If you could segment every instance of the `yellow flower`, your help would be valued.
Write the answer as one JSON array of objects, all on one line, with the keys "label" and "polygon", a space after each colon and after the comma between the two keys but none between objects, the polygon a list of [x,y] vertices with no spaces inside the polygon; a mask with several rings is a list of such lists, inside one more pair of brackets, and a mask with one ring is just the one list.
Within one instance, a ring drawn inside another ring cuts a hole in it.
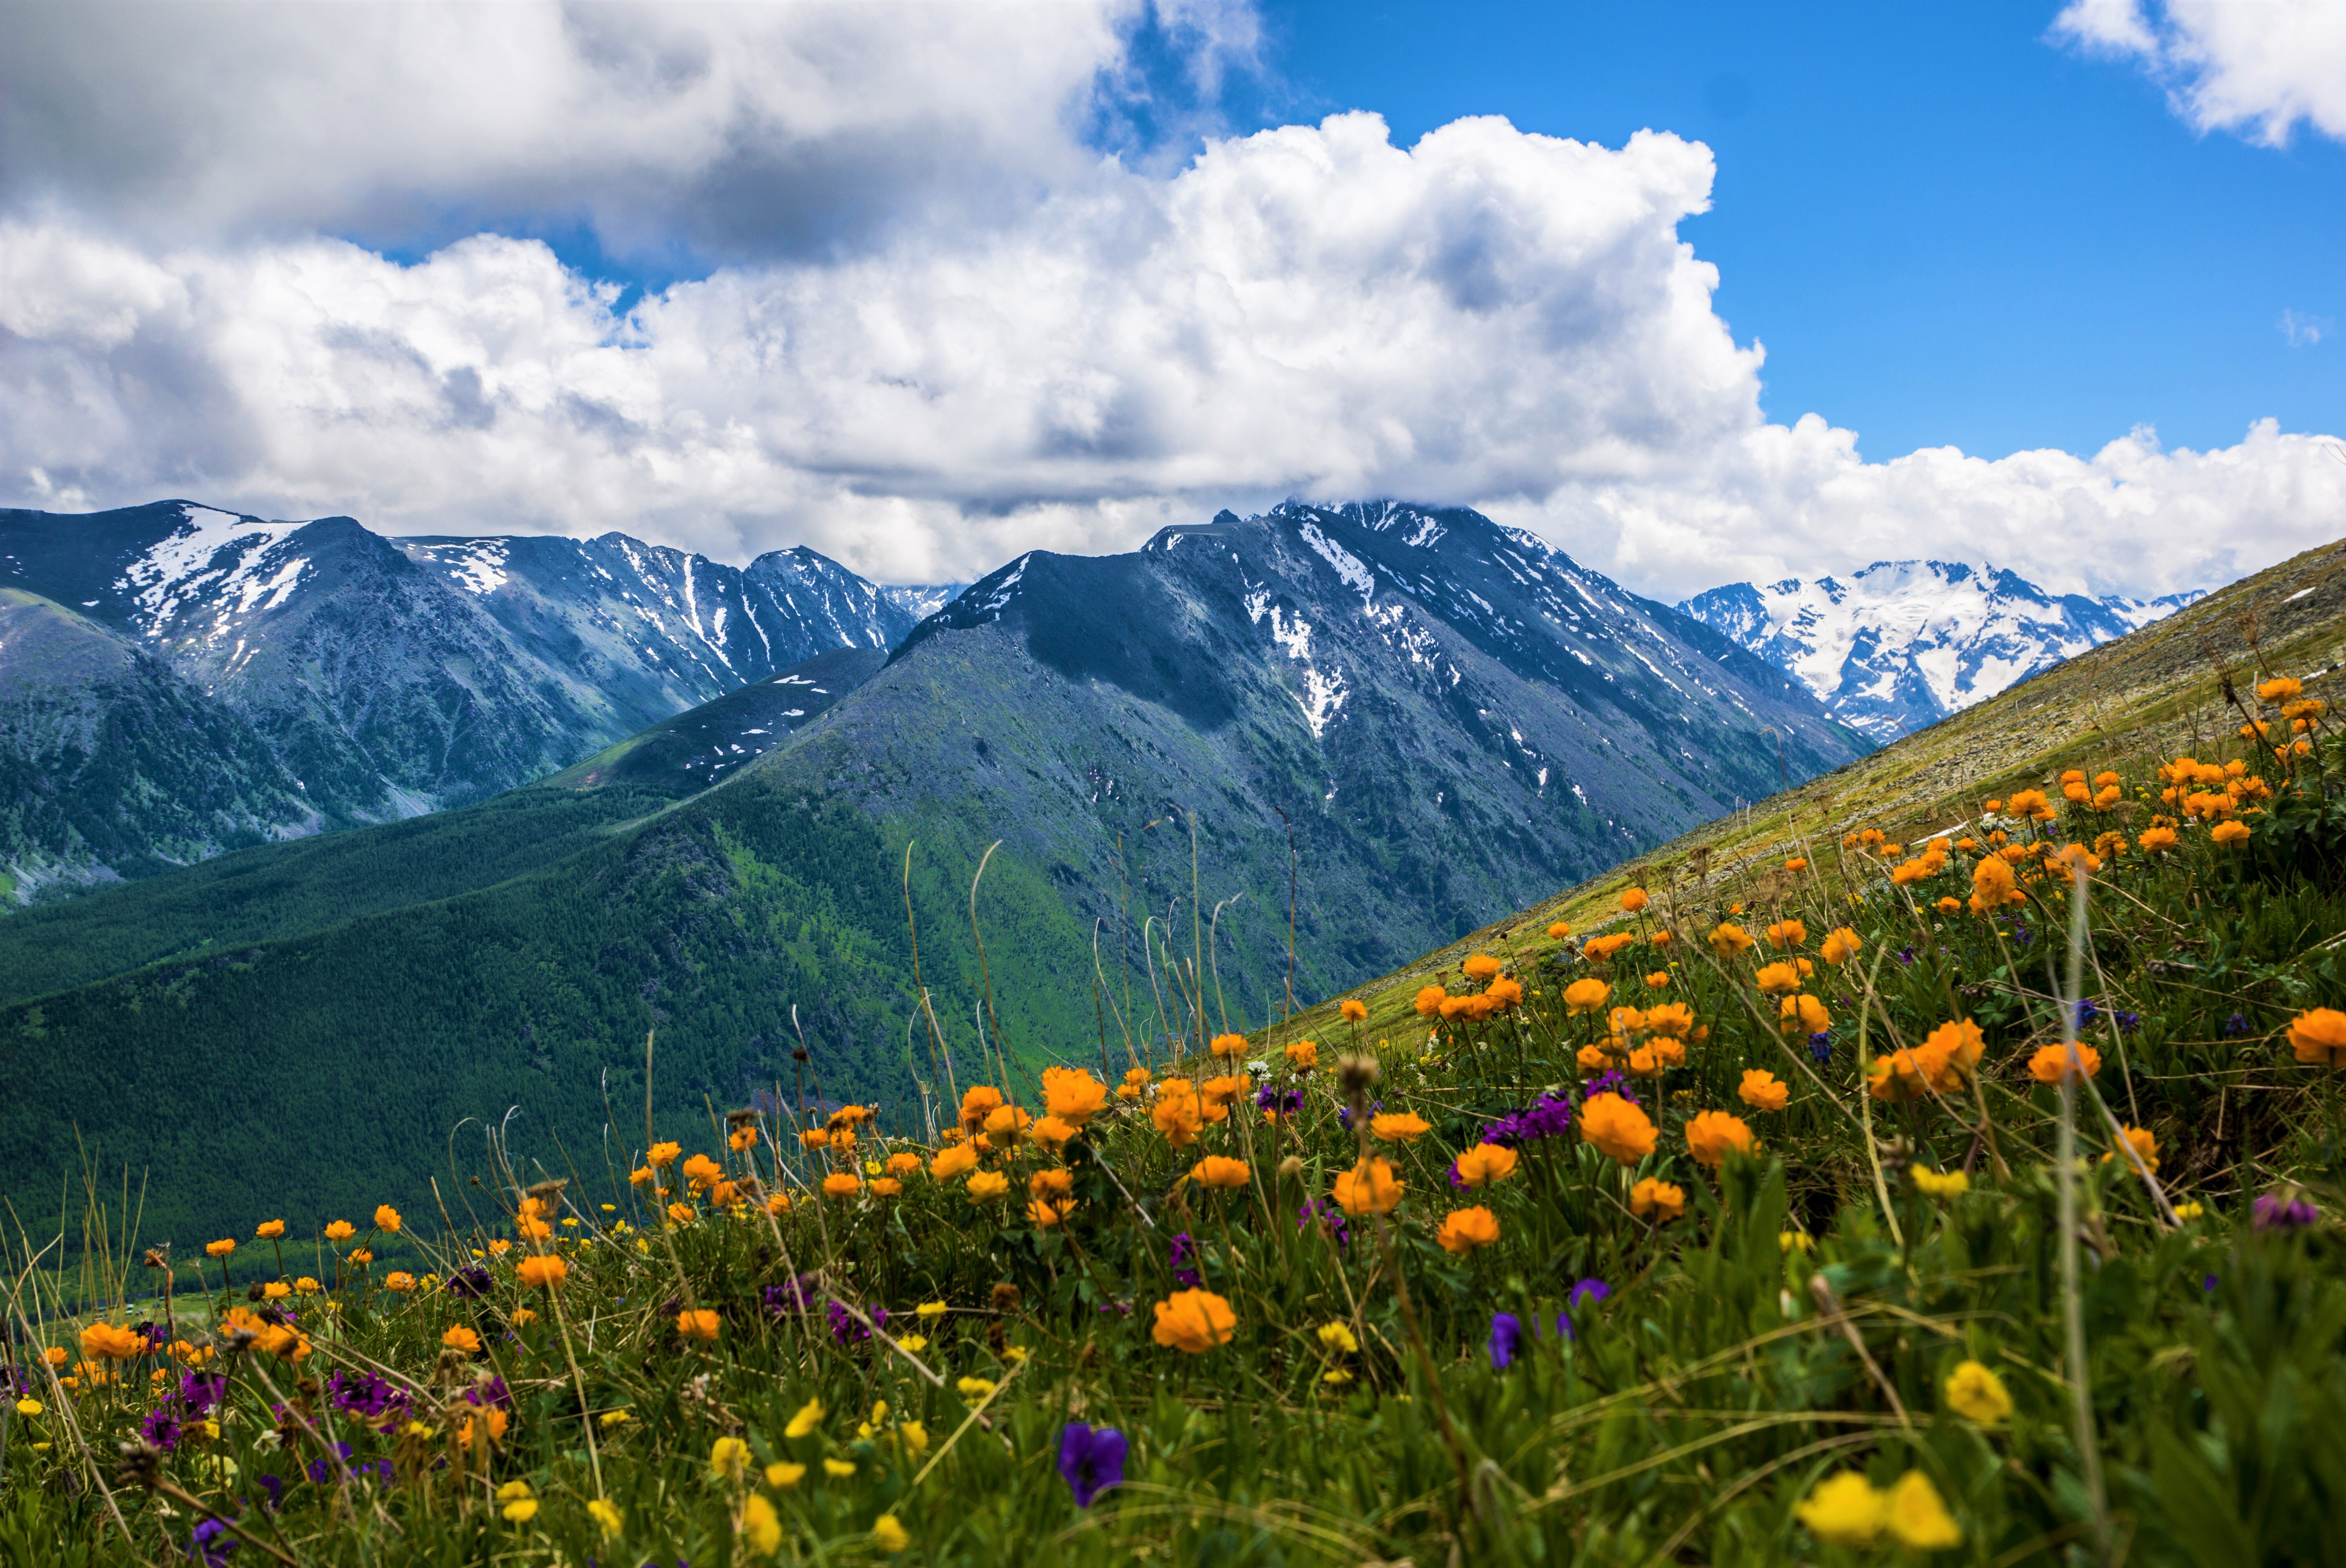
[{"label": "yellow flower", "polygon": [[874,1521],[872,1532],[875,1543],[883,1550],[892,1553],[903,1552],[910,1545],[910,1535],[893,1514],[883,1514]]},{"label": "yellow flower", "polygon": [[1862,1472],[1843,1471],[1825,1479],[1814,1488],[1808,1498],[1794,1507],[1796,1515],[1816,1539],[1828,1544],[1862,1547],[1872,1545],[1888,1526],[1889,1496],[1877,1491]]},{"label": "yellow flower", "polygon": [[1952,1516],[1930,1480],[1920,1470],[1909,1470],[1887,1493],[1886,1515],[1889,1531],[1905,1547],[1920,1551],[1936,1551],[1958,1546],[1964,1538],[1961,1528]]},{"label": "yellow flower", "polygon": [[2014,1406],[1999,1377],[1985,1365],[1974,1359],[1965,1359],[1948,1375],[1943,1388],[1944,1404],[1967,1420],[1980,1426],[1994,1426],[2008,1419]]},{"label": "yellow flower", "polygon": [[616,1540],[624,1531],[624,1516],[619,1509],[607,1500],[598,1498],[587,1503],[587,1511],[607,1540]]},{"label": "yellow flower", "polygon": [[503,1517],[510,1522],[525,1523],[539,1512],[540,1504],[536,1499],[522,1498],[506,1504],[502,1511]]},{"label": "yellow flower", "polygon": [[1805,1253],[1813,1252],[1815,1244],[1812,1237],[1803,1232],[1794,1231],[1780,1232],[1780,1253],[1788,1255],[1796,1250]]},{"label": "yellow flower", "polygon": [[808,1466],[802,1463],[789,1461],[778,1461],[765,1466],[764,1478],[768,1485],[777,1490],[789,1490],[797,1487],[807,1472]]},{"label": "yellow flower", "polygon": [[15,1408],[19,1415],[28,1418],[38,1417],[44,1413],[45,1406],[37,1400],[27,1397],[16,1401]]},{"label": "yellow flower", "polygon": [[1349,1326],[1341,1321],[1332,1320],[1321,1326],[1317,1330],[1317,1338],[1324,1349],[1347,1354],[1357,1353],[1359,1349],[1357,1340]]},{"label": "yellow flower", "polygon": [[916,1458],[924,1453],[930,1445],[930,1440],[924,1426],[918,1421],[907,1420],[900,1423],[897,1430],[899,1438],[907,1452]]},{"label": "yellow flower", "polygon": [[2198,1219],[2205,1214],[2205,1206],[2196,1200],[2180,1204],[2175,1206],[2175,1213],[2178,1219],[2187,1222]]},{"label": "yellow flower", "polygon": [[944,1316],[949,1309],[947,1305],[943,1299],[919,1304],[915,1309],[916,1316],[926,1321],[933,1321]]},{"label": "yellow flower", "polygon": [[1201,1354],[1230,1340],[1234,1336],[1236,1319],[1228,1300],[1219,1295],[1198,1288],[1175,1292],[1168,1300],[1156,1304],[1152,1337],[1158,1345],[1178,1349],[1190,1355]]},{"label": "yellow flower", "polygon": [[811,1399],[793,1415],[785,1428],[785,1437],[793,1441],[803,1438],[814,1431],[825,1415],[825,1410],[819,1399]]},{"label": "yellow flower", "polygon": [[607,1430],[629,1423],[632,1418],[629,1410],[624,1408],[604,1411],[599,1418],[599,1423]]},{"label": "yellow flower", "polygon": [[709,1457],[709,1467],[712,1476],[723,1480],[738,1479],[745,1473],[751,1456],[747,1443],[740,1438],[725,1436],[717,1439],[712,1445]]},{"label": "yellow flower", "polygon": [[761,1555],[773,1556],[780,1547],[783,1532],[779,1514],[772,1502],[760,1493],[752,1493],[744,1502],[741,1519],[741,1532],[753,1551]]},{"label": "yellow flower", "polygon": [[969,1376],[964,1376],[956,1380],[956,1390],[965,1401],[974,1402],[993,1393],[997,1385],[993,1380]]},{"label": "yellow flower", "polygon": [[1936,1172],[1918,1165],[1910,1168],[1910,1174],[1917,1190],[1933,1198],[1951,1198],[1963,1196],[1968,1190],[1969,1183],[1968,1174],[1962,1171]]},{"label": "yellow flower", "polygon": [[838,1479],[852,1477],[855,1472],[856,1467],[854,1462],[835,1458],[825,1458],[822,1461],[823,1468],[827,1475]]}]

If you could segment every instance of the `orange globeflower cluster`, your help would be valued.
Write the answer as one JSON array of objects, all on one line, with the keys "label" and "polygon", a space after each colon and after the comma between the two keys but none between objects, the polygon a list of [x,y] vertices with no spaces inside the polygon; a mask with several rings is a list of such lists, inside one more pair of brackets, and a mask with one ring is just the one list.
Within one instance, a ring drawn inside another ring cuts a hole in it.
[{"label": "orange globeflower cluster", "polygon": [[1957,1091],[1984,1054],[1984,1038],[1979,1027],[1969,1019],[1941,1024],[1919,1045],[1878,1057],[1872,1064],[1867,1090],[1875,1098],[1896,1102],[1918,1099],[1933,1091],[1943,1094]]},{"label": "orange globeflower cluster", "polygon": [[1757,1144],[1748,1125],[1740,1119],[1722,1111],[1708,1110],[1698,1113],[1688,1121],[1685,1131],[1690,1155],[1698,1164],[1718,1167],[1730,1152],[1752,1154]]},{"label": "orange globeflower cluster", "polygon": [[2289,1026],[2288,1035],[2296,1062],[2302,1065],[2346,1068],[2346,1012],[2327,1008],[2315,1008],[2300,1014]]},{"label": "orange globeflower cluster", "polygon": [[1580,1137],[1619,1164],[1633,1166],[1654,1152],[1658,1140],[1657,1129],[1643,1109],[1617,1094],[1607,1093],[1591,1095],[1579,1111]]},{"label": "orange globeflower cluster", "polygon": [[1219,1295],[1201,1289],[1188,1289],[1173,1293],[1169,1298],[1156,1304],[1152,1337],[1158,1345],[1199,1356],[1234,1339],[1236,1318],[1229,1301]]},{"label": "orange globeflower cluster", "polygon": [[1337,1175],[1333,1184],[1333,1197],[1346,1214],[1354,1217],[1388,1214],[1398,1206],[1406,1184],[1396,1177],[1389,1162],[1379,1156],[1369,1156],[1360,1160],[1352,1169]]},{"label": "orange globeflower cluster", "polygon": [[[2071,1046],[2065,1043],[2041,1046],[2031,1057],[2028,1066],[2032,1077],[2041,1084],[2055,1085],[2066,1082],[2074,1084],[2082,1081],[2071,1058]],[[2084,1079],[2097,1076],[2101,1061],[2097,1050],[2080,1042],[2074,1048],[2082,1063]]]}]

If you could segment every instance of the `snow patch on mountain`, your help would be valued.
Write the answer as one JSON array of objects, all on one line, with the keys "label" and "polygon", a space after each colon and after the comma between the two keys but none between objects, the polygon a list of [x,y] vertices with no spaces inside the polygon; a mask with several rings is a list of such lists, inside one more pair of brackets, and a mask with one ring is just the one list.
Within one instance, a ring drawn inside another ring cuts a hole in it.
[{"label": "snow patch on mountain", "polygon": [[1716,588],[1680,604],[1678,608],[1800,679],[1845,723],[1883,742],[1913,732],[2094,647],[2146,626],[2201,596],[2200,590],[2151,600],[2052,594],[2010,571],[1961,562],[1879,562],[1846,578],[1788,579],[1766,585],[1740,583]]},{"label": "snow patch on mountain", "polygon": [[211,635],[216,637],[229,631],[232,616],[280,606],[298,585],[308,563],[301,559],[279,560],[264,577],[272,551],[303,524],[292,522],[268,523],[187,502],[181,505],[182,524],[131,561],[113,587],[134,596],[142,630],[155,636],[168,631],[182,611],[200,603],[217,610]]}]

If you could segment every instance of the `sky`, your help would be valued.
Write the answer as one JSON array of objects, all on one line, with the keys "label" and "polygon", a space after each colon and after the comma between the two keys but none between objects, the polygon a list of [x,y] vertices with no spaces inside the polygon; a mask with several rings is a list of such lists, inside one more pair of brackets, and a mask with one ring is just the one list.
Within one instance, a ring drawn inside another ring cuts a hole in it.
[{"label": "sky", "polygon": [[2346,8],[2322,0],[2123,0],[1889,7],[1059,0],[1025,4],[54,5],[0,2],[0,504],[82,510],[178,495],[274,516],[347,513],[386,533],[625,532],[731,560],[802,542],[888,582],[967,578],[1027,548],[1112,551],[1224,506],[1377,496],[1475,505],[1655,596],[1922,555],[2006,565],[2056,588],[2147,595],[2214,585],[2346,533]]}]

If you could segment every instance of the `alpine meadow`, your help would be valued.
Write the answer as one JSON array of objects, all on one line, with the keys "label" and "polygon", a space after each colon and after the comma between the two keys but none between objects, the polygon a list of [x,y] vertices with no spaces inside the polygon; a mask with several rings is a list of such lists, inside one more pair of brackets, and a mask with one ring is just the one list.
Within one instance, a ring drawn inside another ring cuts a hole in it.
[{"label": "alpine meadow", "polygon": [[752,0],[727,5],[0,0],[0,1568],[2310,1568],[2346,1562],[2346,450],[2337,434],[2346,181],[2346,15],[2333,0],[2031,0],[1828,15],[1793,6],[1225,0]]}]

